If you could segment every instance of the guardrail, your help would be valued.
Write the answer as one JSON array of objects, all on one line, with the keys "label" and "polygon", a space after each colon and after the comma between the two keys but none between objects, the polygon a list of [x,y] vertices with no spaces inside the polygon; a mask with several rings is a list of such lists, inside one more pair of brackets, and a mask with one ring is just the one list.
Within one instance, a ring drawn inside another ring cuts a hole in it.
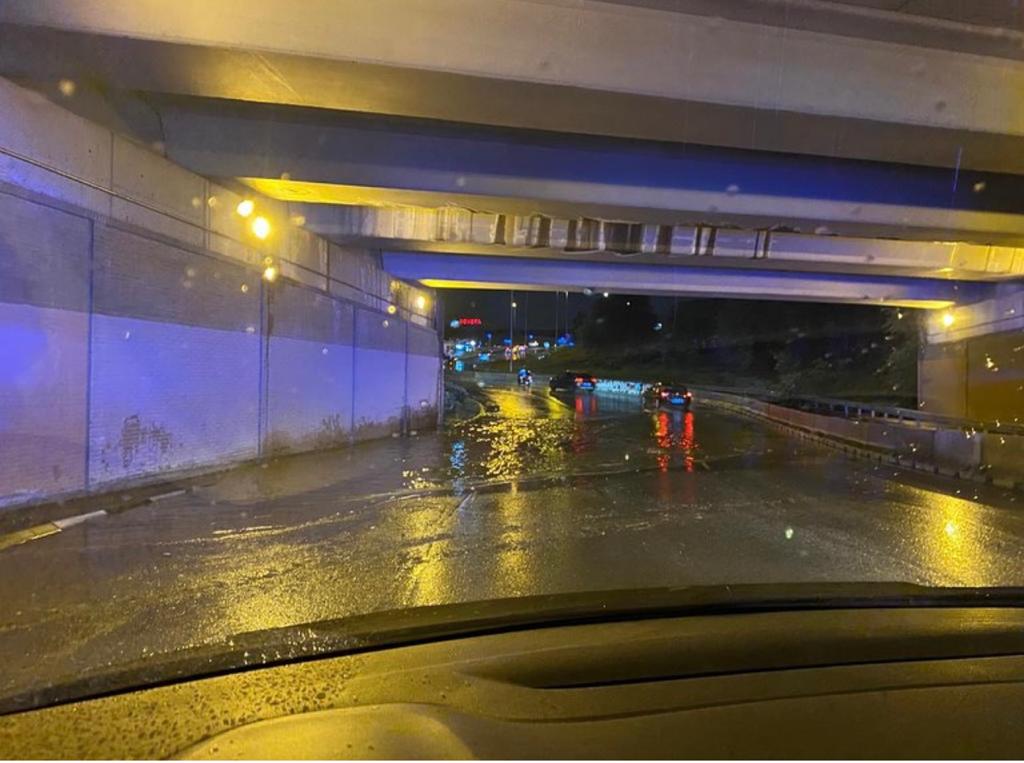
[{"label": "guardrail", "polygon": [[[950,426],[939,423],[937,415],[928,427],[918,422],[881,417],[839,416],[795,408],[771,401],[705,388],[695,388],[695,401],[716,404],[738,413],[760,418],[799,432],[914,469],[994,483],[1003,487],[1018,488],[1024,486],[1024,436],[1011,431],[1006,426],[990,431],[976,429],[964,420],[953,419]],[[862,412],[870,407],[861,405]]]},{"label": "guardrail", "polygon": [[971,420],[958,417],[893,406],[868,404],[863,402],[830,398],[806,397],[771,399],[771,402],[803,410],[808,408],[815,411],[825,411],[829,416],[840,412],[846,418],[893,420],[901,423],[910,422],[917,426],[930,425],[934,428],[953,428],[968,432],[984,432],[1020,435],[1024,434],[1024,425],[1012,422]]}]

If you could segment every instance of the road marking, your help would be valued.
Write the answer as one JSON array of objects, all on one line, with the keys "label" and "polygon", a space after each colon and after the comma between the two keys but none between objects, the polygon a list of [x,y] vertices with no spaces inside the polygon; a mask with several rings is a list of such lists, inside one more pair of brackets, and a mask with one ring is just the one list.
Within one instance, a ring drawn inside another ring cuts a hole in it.
[{"label": "road marking", "polygon": [[19,545],[59,533],[66,529],[93,519],[107,516],[107,512],[103,510],[98,510],[56,520],[44,523],[0,536],[0,551]]},{"label": "road marking", "polygon": [[4,535],[0,537],[0,550],[2,550],[34,540],[61,532],[61,530],[55,523],[45,523],[31,527]]},{"label": "road marking", "polygon": [[456,508],[457,512],[461,511],[471,505],[475,499],[476,495],[476,492],[470,492],[460,501]]},{"label": "road marking", "polygon": [[184,488],[176,490],[150,497],[147,501],[154,503],[182,495],[187,492]]},{"label": "road marking", "polygon": [[97,518],[108,515],[105,510],[99,510],[56,520],[52,523],[60,530],[77,525],[93,518]]}]

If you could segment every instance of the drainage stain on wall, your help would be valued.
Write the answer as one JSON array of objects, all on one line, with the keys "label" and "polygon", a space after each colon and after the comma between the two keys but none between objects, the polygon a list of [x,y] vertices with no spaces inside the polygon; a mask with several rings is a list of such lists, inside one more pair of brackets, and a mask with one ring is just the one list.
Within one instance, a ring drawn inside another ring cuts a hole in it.
[{"label": "drainage stain on wall", "polygon": [[171,434],[163,427],[157,424],[143,424],[138,414],[124,418],[118,442],[113,446],[121,453],[121,464],[124,469],[129,469],[135,461],[141,457],[147,464],[159,462],[173,447],[173,439]]}]

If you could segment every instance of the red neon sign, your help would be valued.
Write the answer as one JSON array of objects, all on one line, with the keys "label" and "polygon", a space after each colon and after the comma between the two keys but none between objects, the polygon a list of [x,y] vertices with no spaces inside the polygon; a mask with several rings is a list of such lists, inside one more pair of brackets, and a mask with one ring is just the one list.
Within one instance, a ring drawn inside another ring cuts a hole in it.
[{"label": "red neon sign", "polygon": [[482,326],[482,319],[475,317],[463,317],[458,319],[461,326]]}]

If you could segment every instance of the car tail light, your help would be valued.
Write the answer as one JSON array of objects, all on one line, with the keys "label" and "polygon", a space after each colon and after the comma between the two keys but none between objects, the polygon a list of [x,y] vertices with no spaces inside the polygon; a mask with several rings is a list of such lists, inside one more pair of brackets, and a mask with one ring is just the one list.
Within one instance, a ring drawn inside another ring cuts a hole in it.
[{"label": "car tail light", "polygon": [[669,392],[667,391],[661,391],[660,396],[663,398],[668,398],[669,394]]},{"label": "car tail light", "polygon": [[686,393],[685,394],[685,398],[690,399],[692,399],[692,393],[688,392]]},{"label": "car tail light", "polygon": [[575,382],[576,384],[580,384],[584,381],[583,377],[578,377],[575,377]]}]

